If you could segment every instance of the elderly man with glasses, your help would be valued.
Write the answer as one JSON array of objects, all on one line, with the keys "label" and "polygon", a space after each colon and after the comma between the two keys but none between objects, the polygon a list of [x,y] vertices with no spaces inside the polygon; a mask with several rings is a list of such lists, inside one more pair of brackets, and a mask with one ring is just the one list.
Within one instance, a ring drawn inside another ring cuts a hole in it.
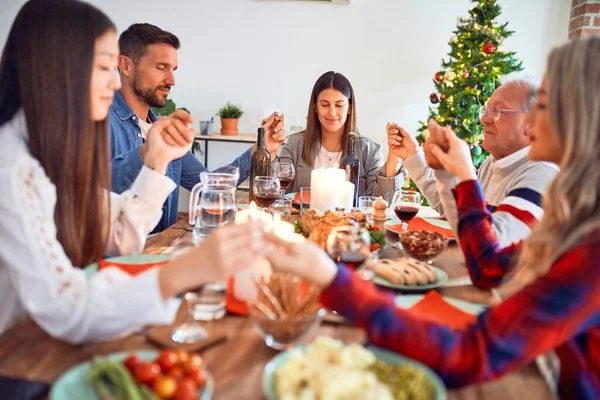
[{"label": "elderly man with glasses", "polygon": [[[482,186],[489,210],[493,212],[493,227],[501,246],[507,246],[529,236],[532,226],[542,217],[541,196],[547,185],[557,173],[557,166],[528,160],[527,155],[529,147],[527,112],[535,103],[539,88],[539,83],[528,78],[519,78],[506,81],[493,93],[486,106],[480,107],[480,119],[484,129],[484,138],[482,147],[490,153],[491,157],[482,163],[477,173]],[[424,151],[410,133],[395,124],[388,124],[387,132],[391,150],[397,156],[401,158],[411,177],[434,208],[447,218],[456,234],[458,221],[456,206],[452,190],[458,182],[456,178],[445,170],[434,170],[428,167]],[[473,282],[486,287],[492,286],[491,282]]]}]

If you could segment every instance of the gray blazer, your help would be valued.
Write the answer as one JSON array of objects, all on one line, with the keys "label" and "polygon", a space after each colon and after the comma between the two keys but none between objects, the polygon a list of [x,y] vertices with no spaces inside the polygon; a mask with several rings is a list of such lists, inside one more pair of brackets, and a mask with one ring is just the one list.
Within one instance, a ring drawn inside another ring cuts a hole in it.
[{"label": "gray blazer", "polygon": [[[360,161],[359,196],[381,196],[390,203],[394,192],[403,186],[406,173],[403,166],[394,177],[385,177],[385,165],[384,158],[380,145],[365,137],[361,136],[357,148],[357,155]],[[287,138],[287,142],[282,146],[279,157],[280,161],[294,164],[296,171],[296,176],[291,191],[298,192],[301,187],[310,187],[313,165],[308,165],[302,157],[302,153],[306,132],[302,131],[291,135]],[[318,142],[311,150],[311,155],[314,160],[320,148]]]}]

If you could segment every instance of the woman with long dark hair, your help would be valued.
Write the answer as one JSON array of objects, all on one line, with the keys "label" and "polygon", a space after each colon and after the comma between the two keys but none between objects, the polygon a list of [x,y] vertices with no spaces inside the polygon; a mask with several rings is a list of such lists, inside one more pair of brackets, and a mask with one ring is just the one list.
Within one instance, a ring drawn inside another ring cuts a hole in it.
[{"label": "woman with long dark hair", "polygon": [[[481,314],[473,324],[463,329],[455,330],[417,317],[395,306],[393,300],[343,267],[337,266],[316,246],[291,244],[272,238],[281,248],[269,257],[276,269],[295,273],[324,287],[321,302],[368,331],[369,341],[425,363],[438,372],[448,386],[457,387],[493,379],[525,365],[540,355],[548,353],[560,364],[553,372],[558,378],[558,393],[562,399],[597,399],[600,392],[600,156],[598,144],[600,140],[600,36],[590,36],[572,41],[552,51],[538,99],[529,115],[531,147],[528,157],[532,160],[554,162],[561,168],[543,196],[544,215],[525,241],[512,278],[499,290],[504,300]],[[447,128],[441,132],[450,144],[446,154],[436,145],[431,149],[445,169],[461,180],[455,189],[459,220],[460,243],[467,259],[475,254],[501,265],[508,262],[516,247],[500,247],[492,229],[491,216],[471,164],[469,147]]]},{"label": "woman with long dark hair", "polygon": [[[140,252],[147,235],[159,220],[163,202],[176,185],[164,175],[168,162],[182,156],[191,146],[190,116],[182,111],[156,122],[148,135],[149,149],[144,158],[145,165],[130,190],[120,195],[110,193],[109,155],[107,121],[108,110],[120,80],[115,72],[118,54],[116,29],[111,21],[93,6],[74,0],[32,0],[25,3],[13,23],[0,63],[0,270],[0,333],[11,326],[26,312],[52,336],[72,342],[108,339],[154,323],[168,323],[174,318],[177,305],[171,298],[178,293],[225,277],[261,253],[260,227],[251,224],[218,230],[195,250],[160,269],[155,268],[133,278],[115,269],[104,270],[88,280],[77,267],[96,262],[104,256]],[[182,145],[168,145],[162,136],[177,137]]]},{"label": "woman with long dark hair", "polygon": [[356,101],[352,85],[344,75],[330,70],[322,75],[316,82],[311,92],[308,109],[306,130],[291,135],[281,150],[280,161],[294,164],[296,169],[296,177],[291,190],[298,191],[301,187],[310,186],[311,171],[316,168],[325,168],[339,166],[341,158],[347,153],[349,132],[355,132],[359,139],[355,151],[361,163],[359,177],[359,195],[382,196],[390,201],[394,191],[403,185],[404,177],[397,158],[390,152],[385,162],[380,145],[359,134],[357,127]]}]

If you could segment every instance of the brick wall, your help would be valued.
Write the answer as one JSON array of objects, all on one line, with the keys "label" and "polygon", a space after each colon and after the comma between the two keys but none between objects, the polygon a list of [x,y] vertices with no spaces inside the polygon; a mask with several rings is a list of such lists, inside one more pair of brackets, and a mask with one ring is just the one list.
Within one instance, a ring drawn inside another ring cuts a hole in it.
[{"label": "brick wall", "polygon": [[600,0],[571,0],[571,9],[569,27],[569,39],[571,39],[590,34],[600,34]]}]

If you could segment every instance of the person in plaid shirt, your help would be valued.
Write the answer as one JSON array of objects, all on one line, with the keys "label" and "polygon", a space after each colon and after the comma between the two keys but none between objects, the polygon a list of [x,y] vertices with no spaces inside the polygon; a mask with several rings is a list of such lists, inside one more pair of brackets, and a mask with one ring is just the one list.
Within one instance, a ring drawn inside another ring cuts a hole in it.
[{"label": "person in plaid shirt", "polygon": [[[464,329],[455,330],[423,319],[395,306],[392,297],[384,294],[341,265],[336,265],[313,244],[292,244],[270,237],[279,248],[268,257],[276,270],[292,272],[323,287],[321,301],[357,325],[365,328],[370,342],[423,362],[435,370],[450,389],[494,379],[534,360],[538,356],[553,350],[561,365],[555,372],[558,376],[558,393],[562,399],[596,399],[600,394],[600,157],[598,145],[600,138],[600,36],[587,36],[570,42],[554,50],[549,56],[547,73],[537,102],[529,115],[531,142],[530,159],[554,162],[560,165],[560,172],[548,187],[544,199],[544,215],[531,234],[519,247],[519,256],[511,280],[499,289],[506,298],[480,315],[476,322]],[[459,238],[468,260],[475,257],[489,261],[480,267],[502,276],[517,246],[500,248],[495,238],[480,186],[471,167],[468,147],[448,129],[442,128],[450,144],[448,152],[433,145],[431,150],[447,171],[458,177],[461,182],[454,188],[459,216]]]}]

